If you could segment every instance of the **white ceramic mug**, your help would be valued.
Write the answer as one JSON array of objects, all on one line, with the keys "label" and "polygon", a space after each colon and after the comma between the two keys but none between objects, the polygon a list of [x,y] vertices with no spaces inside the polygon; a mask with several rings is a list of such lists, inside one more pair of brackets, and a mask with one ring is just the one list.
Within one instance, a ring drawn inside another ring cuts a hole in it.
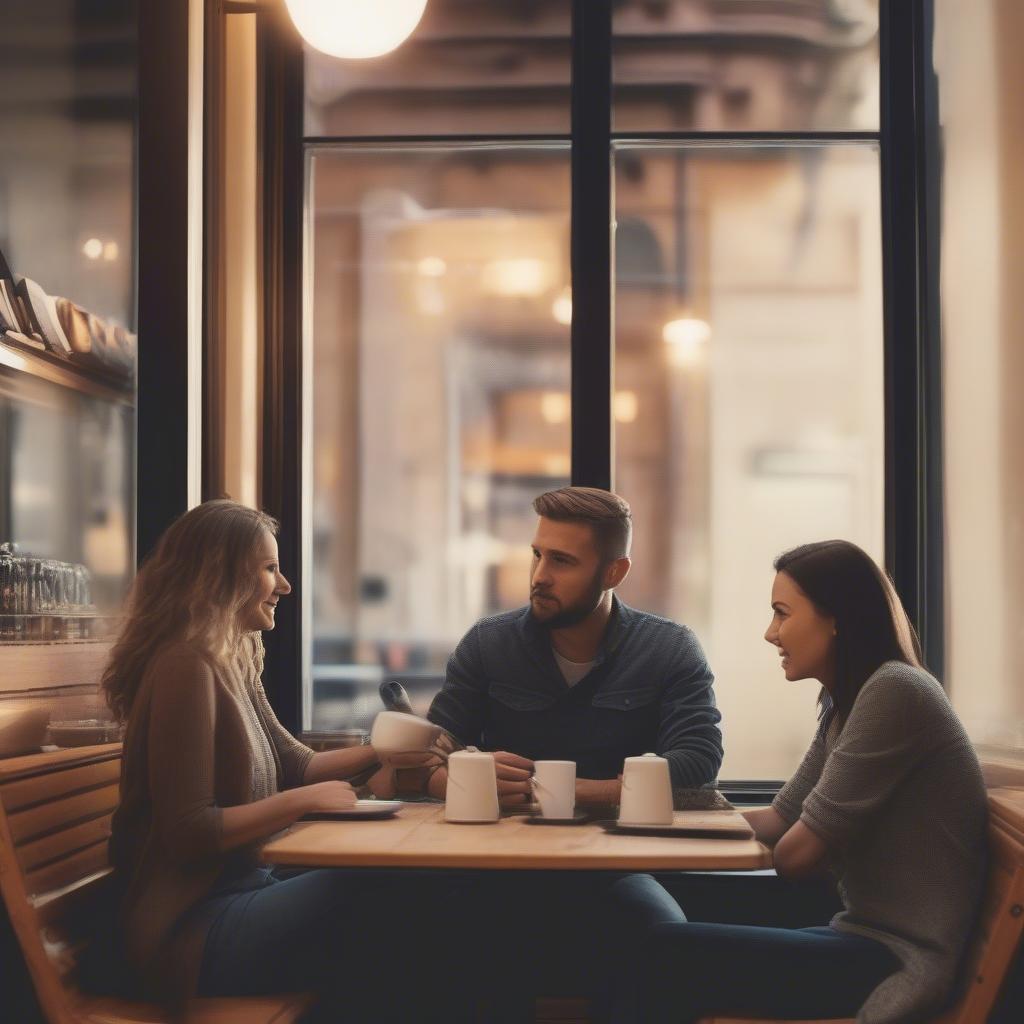
[{"label": "white ceramic mug", "polygon": [[448,757],[447,770],[448,775],[446,792],[445,821],[460,823],[497,822],[499,815],[495,761],[491,754],[474,750],[455,751]]},{"label": "white ceramic mug", "polygon": [[428,750],[441,733],[443,728],[417,716],[397,711],[384,710],[378,713],[373,724],[369,741],[379,755],[387,755]]},{"label": "white ceramic mug", "polygon": [[673,800],[668,760],[651,753],[640,756],[628,757],[624,762],[619,814],[619,823],[637,825],[670,825],[673,821]]},{"label": "white ceramic mug", "polygon": [[576,763],[571,761],[546,760],[534,762],[535,775],[530,780],[532,789],[541,811],[542,817],[560,819],[571,819],[575,812],[575,795]]}]

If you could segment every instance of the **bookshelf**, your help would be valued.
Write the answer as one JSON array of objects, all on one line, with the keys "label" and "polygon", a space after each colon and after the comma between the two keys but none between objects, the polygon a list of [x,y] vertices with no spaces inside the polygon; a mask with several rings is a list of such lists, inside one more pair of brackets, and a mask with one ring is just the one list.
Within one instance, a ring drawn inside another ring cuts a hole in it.
[{"label": "bookshelf", "polygon": [[122,384],[107,383],[91,373],[80,370],[67,362],[45,354],[31,352],[11,344],[0,336],[0,369],[44,381],[106,401],[131,406],[135,404],[134,389],[129,390]]}]

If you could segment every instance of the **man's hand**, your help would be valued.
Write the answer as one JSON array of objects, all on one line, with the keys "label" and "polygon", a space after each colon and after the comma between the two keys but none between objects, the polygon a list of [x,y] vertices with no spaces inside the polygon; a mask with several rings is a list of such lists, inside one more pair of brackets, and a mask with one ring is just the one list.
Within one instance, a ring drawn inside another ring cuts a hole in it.
[{"label": "man's hand", "polygon": [[499,801],[502,807],[520,807],[533,803],[533,796],[530,781],[534,771],[534,762],[511,752],[497,751],[492,754],[495,760]]},{"label": "man's hand", "polygon": [[597,780],[578,778],[576,782],[576,792],[575,799],[577,805],[608,806],[615,805],[620,802],[621,785],[621,776],[615,779],[603,780]]}]

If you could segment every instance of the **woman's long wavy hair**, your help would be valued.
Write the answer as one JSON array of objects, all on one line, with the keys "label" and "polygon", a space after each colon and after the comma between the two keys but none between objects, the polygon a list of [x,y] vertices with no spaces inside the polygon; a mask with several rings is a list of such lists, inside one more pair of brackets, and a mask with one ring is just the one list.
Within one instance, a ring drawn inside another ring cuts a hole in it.
[{"label": "woman's long wavy hair", "polygon": [[225,499],[207,501],[181,516],[166,530],[138,572],[128,599],[126,618],[101,682],[110,709],[119,721],[127,720],[149,660],[162,646],[184,640],[196,646],[213,661],[223,663],[239,649],[244,633],[239,612],[254,598],[258,577],[251,563],[256,543],[264,530],[276,535],[279,523],[265,513]]},{"label": "woman's long wavy hair", "polygon": [[834,717],[841,723],[846,720],[857,696],[867,679],[886,661],[894,660],[922,668],[921,648],[915,632],[889,578],[861,548],[844,540],[831,540],[802,545],[779,555],[773,568],[790,576],[821,613],[835,619],[836,674],[832,694],[823,689],[819,697],[822,730],[827,729]]}]

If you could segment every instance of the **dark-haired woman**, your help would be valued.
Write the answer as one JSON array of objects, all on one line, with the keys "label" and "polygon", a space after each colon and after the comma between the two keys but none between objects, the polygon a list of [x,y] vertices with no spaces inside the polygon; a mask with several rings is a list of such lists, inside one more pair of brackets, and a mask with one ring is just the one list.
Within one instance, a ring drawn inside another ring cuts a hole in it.
[{"label": "dark-haired woman", "polygon": [[845,909],[822,927],[792,929],[689,922],[671,896],[649,876],[630,876],[611,887],[618,972],[606,1011],[609,1021],[689,1022],[709,1012],[731,1012],[797,1019],[855,1016],[860,1024],[888,1024],[922,1020],[949,1000],[984,881],[986,801],[980,768],[971,744],[938,682],[922,667],[918,642],[889,580],[860,548],[842,540],[801,546],[778,557],[771,599],[773,617],[764,638],[778,649],[786,680],[816,679],[821,683],[819,729],[799,768],[769,807],[745,812],[759,840],[771,847],[779,876],[801,878],[833,869]]}]

